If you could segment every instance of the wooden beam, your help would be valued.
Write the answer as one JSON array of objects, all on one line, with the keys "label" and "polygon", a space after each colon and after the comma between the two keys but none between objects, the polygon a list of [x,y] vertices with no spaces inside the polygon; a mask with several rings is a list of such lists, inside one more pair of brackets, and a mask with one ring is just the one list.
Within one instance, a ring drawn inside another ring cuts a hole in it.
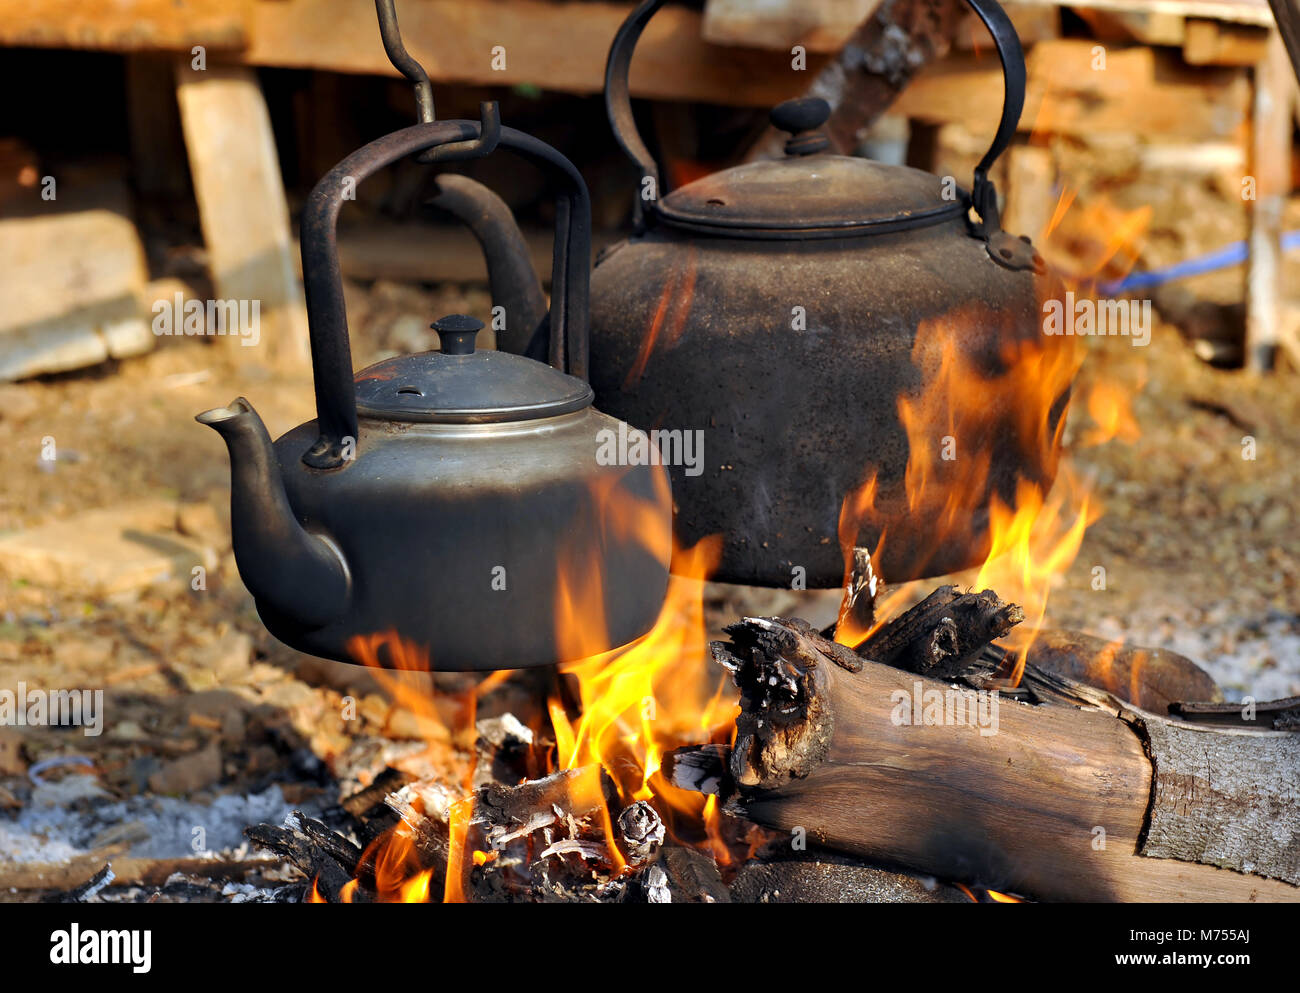
[{"label": "wooden beam", "polygon": [[1255,66],[1266,58],[1271,33],[1269,29],[1261,26],[1232,24],[1205,19],[1187,19],[1183,44],[1183,58],[1190,65],[1212,65]]},{"label": "wooden beam", "polygon": [[1252,124],[1252,172],[1256,194],[1251,206],[1246,296],[1246,367],[1257,373],[1272,367],[1279,340],[1282,263],[1281,239],[1285,198],[1290,189],[1291,165],[1292,110],[1296,80],[1280,35],[1273,31],[1266,58],[1255,70]]},{"label": "wooden beam", "polygon": [[1014,145],[1007,151],[1007,176],[1002,223],[1005,230],[1040,241],[1046,233],[1057,199],[1055,191],[1056,177],[1056,164],[1050,149],[1030,145]]},{"label": "wooden beam", "polygon": [[[1164,140],[1207,141],[1234,139],[1250,118],[1250,86],[1246,70],[1232,67],[1189,68],[1177,52],[1140,46],[1104,48],[1104,68],[1097,68],[1096,41],[1063,39],[1036,44],[1027,54],[1028,90],[1020,131],[1067,134],[1127,133],[1160,134]],[[980,133],[994,133],[1002,105],[1003,81],[997,59],[951,56],[924,70],[901,95],[891,110],[935,125],[958,122]]]},{"label": "wooden beam", "polygon": [[240,66],[213,66],[197,71],[187,59],[177,63],[177,91],[190,168],[208,254],[208,265],[218,299],[250,302],[258,303],[257,328],[242,329],[237,339],[254,347],[238,348],[239,358],[267,357],[288,370],[306,364],[309,353],[303,298],[295,272],[287,206],[268,111],[254,70]]},{"label": "wooden beam", "polygon": [[[1060,38],[1061,34],[1061,15],[1058,7],[1038,3],[1008,2],[1001,5],[1010,19],[1023,46],[1028,47],[1041,41]],[[953,40],[953,48],[960,51],[986,52],[991,48],[991,40],[988,31],[978,16],[973,11],[964,15],[963,19]]]},{"label": "wooden beam", "polygon": [[1027,5],[1068,6],[1072,9],[1102,10],[1153,15],[1172,15],[1186,17],[1208,18],[1237,23],[1267,26],[1274,22],[1267,0],[1073,0],[1065,5],[1059,0],[1017,0]]},{"label": "wooden beam", "polygon": [[801,45],[809,52],[838,52],[853,31],[879,8],[881,0],[705,0],[703,35],[711,43],[788,51],[795,45]]},{"label": "wooden beam", "polygon": [[188,50],[197,44],[215,50],[239,49],[248,42],[248,21],[254,0],[52,0],[35,3],[24,0],[0,0],[0,46],[56,47],[124,51],[159,50]]},{"label": "wooden beam", "polygon": [[1100,10],[1084,8],[1075,11],[1089,26],[1091,37],[1103,42],[1135,42],[1147,45],[1180,46],[1184,43],[1186,18],[1178,14],[1167,12]]},{"label": "wooden beam", "polygon": [[[530,84],[565,92],[600,93],[608,47],[632,5],[624,3],[535,0],[425,0],[400,8],[403,41],[436,81],[505,86]],[[670,5],[654,16],[638,44],[631,70],[630,86],[634,96],[765,107],[802,93],[808,77],[825,62],[827,57],[809,53],[807,71],[793,70],[789,53],[711,45],[703,39],[701,12]],[[246,64],[324,69],[343,72],[397,76],[382,49],[372,4],[355,0],[277,0],[254,5],[250,47],[240,57]],[[504,47],[504,68],[494,68],[493,49]]]}]

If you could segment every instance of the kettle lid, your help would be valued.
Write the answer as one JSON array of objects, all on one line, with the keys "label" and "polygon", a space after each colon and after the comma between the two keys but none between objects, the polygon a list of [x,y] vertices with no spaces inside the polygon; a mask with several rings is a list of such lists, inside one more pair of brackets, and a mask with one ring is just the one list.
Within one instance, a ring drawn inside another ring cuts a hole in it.
[{"label": "kettle lid", "polygon": [[888,165],[867,159],[826,153],[829,143],[819,130],[831,111],[824,99],[812,98],[784,102],[771,112],[772,123],[790,134],[783,159],[750,162],[709,175],[669,193],[653,208],[656,217],[674,227],[721,236],[771,239],[848,237],[929,225],[965,214],[967,203],[952,183],[947,191],[941,178],[911,167]]},{"label": "kettle lid", "polygon": [[501,423],[549,417],[579,410],[592,405],[594,394],[588,383],[532,359],[499,351],[475,349],[475,336],[485,325],[469,315],[449,315],[430,325],[439,334],[441,350],[391,358],[367,367],[355,376],[357,411],[363,417],[393,421],[453,423]]}]

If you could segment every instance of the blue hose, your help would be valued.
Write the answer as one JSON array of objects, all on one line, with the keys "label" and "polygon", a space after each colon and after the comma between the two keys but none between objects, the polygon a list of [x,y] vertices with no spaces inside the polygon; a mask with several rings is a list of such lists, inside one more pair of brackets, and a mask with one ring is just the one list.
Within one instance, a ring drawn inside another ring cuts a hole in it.
[{"label": "blue hose", "polygon": [[[1122,279],[1103,284],[1099,287],[1102,293],[1109,296],[1160,285],[1177,279],[1190,277],[1244,263],[1249,255],[1246,241],[1236,241],[1210,253],[1178,262],[1166,267],[1145,272],[1131,273]],[[1300,230],[1283,233],[1281,241],[1283,251],[1300,250]]]}]

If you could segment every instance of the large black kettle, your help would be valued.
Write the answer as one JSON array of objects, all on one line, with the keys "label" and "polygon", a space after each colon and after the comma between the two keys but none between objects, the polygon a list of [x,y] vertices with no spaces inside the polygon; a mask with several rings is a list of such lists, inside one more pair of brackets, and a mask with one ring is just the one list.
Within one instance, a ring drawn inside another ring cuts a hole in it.
[{"label": "large black kettle", "polygon": [[[724,539],[717,579],[750,584],[831,587],[842,581],[844,562],[837,526],[846,501],[871,477],[876,485],[874,513],[861,522],[855,541],[872,548],[887,531],[880,571],[890,582],[939,574],[979,563],[986,553],[990,501],[1014,503],[1019,478],[1047,488],[1055,471],[1056,431],[1047,446],[1027,444],[1015,409],[992,409],[958,439],[962,456],[987,459],[988,473],[934,489],[920,502],[904,488],[912,448],[898,409],[899,397],[914,396],[932,359],[917,331],[928,322],[947,322],[965,365],[997,377],[1011,356],[1027,347],[1055,347],[1040,335],[1043,262],[1028,240],[1002,231],[989,169],[1015,134],[1024,99],[1024,56],[1010,20],[994,0],[968,0],[992,34],[1005,73],[1005,99],[997,134],[976,170],[971,193],[924,171],[831,153],[819,129],[830,111],[824,100],[795,100],[774,109],[771,121],[790,134],[783,159],[742,164],[670,191],[635,127],[628,91],[628,70],[636,40],[663,0],[646,0],[632,12],[614,39],[608,59],[605,97],[615,137],[639,170],[636,231],[603,254],[593,273],[591,380],[601,407],[639,427],[702,432],[703,466],[672,465],[676,533],[681,547],[718,532]],[[936,499],[965,520],[958,531],[935,541]],[[1059,419],[1063,396],[1046,404]]]}]

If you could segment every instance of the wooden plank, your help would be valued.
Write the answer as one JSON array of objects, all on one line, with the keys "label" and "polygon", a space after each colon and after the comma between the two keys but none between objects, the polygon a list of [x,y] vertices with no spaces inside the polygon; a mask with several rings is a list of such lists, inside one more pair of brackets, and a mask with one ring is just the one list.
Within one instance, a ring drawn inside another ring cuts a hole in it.
[{"label": "wooden plank", "polygon": [[1274,31],[1265,60],[1255,69],[1252,126],[1252,172],[1255,183],[1255,198],[1251,205],[1246,297],[1246,367],[1260,373],[1272,367],[1278,344],[1281,318],[1281,240],[1285,199],[1290,187],[1292,112],[1296,81],[1280,35]]},{"label": "wooden plank", "polygon": [[1055,161],[1049,149],[1031,145],[1016,145],[1007,150],[1007,175],[1002,224],[1004,229],[1018,235],[1026,235],[1037,241],[1043,238],[1049,224],[1057,198],[1055,193],[1056,173]]},{"label": "wooden plank", "polygon": [[[596,93],[602,90],[607,47],[632,6],[625,3],[534,0],[425,0],[406,4],[399,10],[404,41],[412,54],[423,63],[434,80],[498,86],[529,84],[563,92]],[[807,71],[793,70],[789,54],[708,44],[702,37],[702,13],[672,5],[655,15],[639,42],[631,70],[630,88],[635,96],[765,107],[800,94],[809,78],[827,59],[810,52]],[[397,76],[381,47],[373,5],[357,0],[278,0],[254,5],[250,47],[240,57],[246,64],[316,68],[355,73]],[[493,68],[493,48],[505,49],[504,68]]]},{"label": "wooden plank", "polygon": [[155,50],[187,50],[198,44],[214,50],[238,49],[247,43],[249,18],[254,0],[53,0],[0,0],[0,46],[58,47],[126,51]]},{"label": "wooden plank", "polygon": [[838,52],[853,31],[879,7],[881,0],[706,0],[703,23],[703,38],[712,43],[789,51],[793,46],[800,45],[810,52]]},{"label": "wooden plank", "polygon": [[[1027,53],[1028,81],[1025,109],[1020,122],[1021,131],[1084,135],[1103,133],[1160,134],[1164,140],[1201,142],[1234,139],[1249,121],[1250,87],[1246,70],[1233,67],[1190,68],[1183,63],[1180,53],[1143,47],[1106,46],[1104,68],[1097,69],[1096,41],[1063,39],[1039,43]],[[974,131],[994,133],[1002,105],[1003,79],[996,59],[952,56],[926,69],[900,96],[892,111],[932,124],[962,123]]]},{"label": "wooden plank", "polygon": [[1183,52],[1184,60],[1191,65],[1212,65],[1255,66],[1266,58],[1271,31],[1266,27],[1224,23],[1206,19],[1187,19]]},{"label": "wooden plank", "polygon": [[1148,45],[1180,46],[1184,43],[1186,19],[1182,15],[1166,11],[1140,11],[1096,10],[1083,8],[1075,11],[1089,26],[1093,38],[1102,41],[1135,42]]},{"label": "wooden plank", "polygon": [[1167,14],[1184,17],[1210,18],[1228,22],[1266,26],[1273,24],[1273,17],[1266,0],[1077,0],[1064,4],[1057,0],[1018,0],[1022,3],[1055,6],[1068,6],[1072,9],[1088,9],[1150,14]]},{"label": "wooden plank", "polygon": [[[1027,47],[1044,40],[1060,38],[1061,32],[1061,15],[1058,7],[1039,3],[1011,2],[1001,4],[1010,19],[1022,44]],[[960,51],[986,52],[990,50],[992,42],[987,29],[975,13],[971,12],[965,15],[953,42],[953,48]]]},{"label": "wooden plank", "polygon": [[236,338],[255,347],[238,349],[247,358],[269,356],[274,363],[292,369],[308,362],[309,351],[302,293],[296,277],[287,206],[268,111],[254,70],[240,66],[210,66],[205,70],[194,70],[188,60],[177,62],[177,92],[194,187],[207,248],[209,269],[218,299],[258,305],[257,328],[241,328]]}]

